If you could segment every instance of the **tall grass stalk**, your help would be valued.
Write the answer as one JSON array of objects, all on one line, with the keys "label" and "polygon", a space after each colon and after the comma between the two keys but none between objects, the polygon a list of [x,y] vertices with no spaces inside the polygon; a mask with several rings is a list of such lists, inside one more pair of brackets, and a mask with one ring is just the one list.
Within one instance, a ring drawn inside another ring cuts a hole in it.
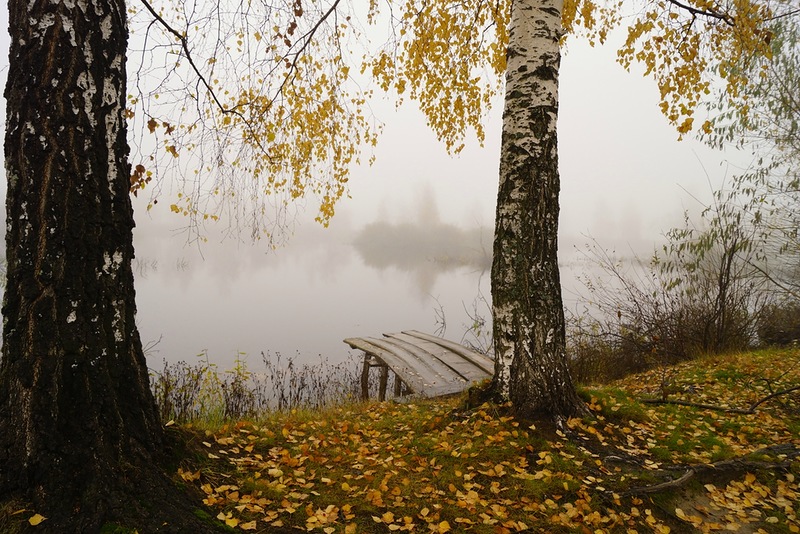
[{"label": "tall grass stalk", "polygon": [[[198,355],[198,363],[191,364],[184,361],[169,363],[165,361],[160,371],[151,371],[151,385],[162,421],[174,421],[178,423],[204,423],[212,425],[226,421],[257,418],[269,412],[299,409],[317,409],[354,402],[360,398],[360,381],[361,358],[351,354],[344,362],[334,364],[321,355],[316,363],[298,363],[298,356],[286,358],[279,353],[261,352],[261,368],[254,369],[249,366],[244,353],[237,353],[232,369],[220,370],[205,351]],[[371,389],[378,388],[376,383]]]}]

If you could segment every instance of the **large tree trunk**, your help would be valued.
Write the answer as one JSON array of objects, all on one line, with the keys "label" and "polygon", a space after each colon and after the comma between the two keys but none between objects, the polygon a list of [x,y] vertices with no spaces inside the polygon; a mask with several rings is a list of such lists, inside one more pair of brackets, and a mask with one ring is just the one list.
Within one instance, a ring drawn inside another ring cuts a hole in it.
[{"label": "large tree trunk", "polygon": [[557,154],[558,79],[560,60],[561,12],[562,2],[558,0],[515,0],[512,4],[506,82],[506,95],[501,149],[500,180],[497,204],[492,284],[496,370],[493,387],[501,398],[510,400],[516,409],[523,414],[562,422],[564,418],[584,412],[584,405],[576,393],[568,370],[565,352],[565,329],[557,255],[557,245],[560,189]]},{"label": "large tree trunk", "polygon": [[21,499],[48,518],[39,529],[51,532],[96,532],[104,522],[150,517],[144,524],[159,525],[158,530],[173,530],[180,514],[170,506],[183,500],[168,495],[178,493],[154,463],[163,450],[164,438],[149,385],[148,372],[135,322],[134,287],[131,267],[133,215],[129,192],[130,174],[124,112],[125,95],[126,7],[124,0],[100,0],[88,2],[10,0],[11,65],[6,89],[7,111],[5,158],[8,183],[7,208],[7,285],[2,308],[4,320],[2,356],[0,363],[0,497]]}]

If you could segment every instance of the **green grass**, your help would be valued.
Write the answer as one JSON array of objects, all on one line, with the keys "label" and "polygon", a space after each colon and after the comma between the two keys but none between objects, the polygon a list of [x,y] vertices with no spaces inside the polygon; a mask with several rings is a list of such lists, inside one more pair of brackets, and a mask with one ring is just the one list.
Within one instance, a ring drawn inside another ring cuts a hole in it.
[{"label": "green grass", "polygon": [[[800,467],[795,459],[787,469],[726,470],[698,477],[686,488],[643,496],[625,496],[628,489],[658,484],[679,477],[689,465],[741,457],[775,443],[798,443],[800,415],[798,394],[784,396],[761,405],[756,414],[735,414],[692,407],[641,403],[640,398],[654,398],[665,371],[655,370],[580,392],[592,411],[592,417],[571,420],[564,435],[513,419],[507,407],[487,403],[467,410],[458,398],[407,403],[357,403],[335,408],[278,412],[217,426],[197,425],[181,429],[194,443],[176,476],[199,490],[215,516],[237,530],[267,531],[270,527],[289,526],[312,532],[501,532],[532,531],[653,532],[726,529],[738,526],[769,532],[800,532],[798,510]],[[676,391],[670,399],[745,407],[770,390],[800,383],[800,352],[786,349],[708,358],[682,363],[670,371]],[[764,454],[762,461],[781,462],[782,458]]]}]

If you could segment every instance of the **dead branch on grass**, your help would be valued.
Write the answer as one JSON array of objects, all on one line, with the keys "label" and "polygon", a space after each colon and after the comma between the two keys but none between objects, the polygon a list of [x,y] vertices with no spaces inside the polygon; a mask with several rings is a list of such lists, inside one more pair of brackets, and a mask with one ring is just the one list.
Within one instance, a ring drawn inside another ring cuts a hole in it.
[{"label": "dead branch on grass", "polygon": [[[679,478],[670,480],[659,484],[631,488],[624,492],[623,495],[646,495],[683,487],[696,475],[711,473],[720,473],[740,471],[747,471],[769,469],[788,469],[794,459],[800,456],[800,447],[794,444],[788,443],[786,444],[778,444],[759,449],[743,456],[704,464],[666,466],[662,470],[686,470]],[[750,457],[768,455],[776,457],[779,461],[751,460]]]},{"label": "dead branch on grass", "polygon": [[765,396],[753,403],[746,409],[721,406],[677,400],[665,399],[641,399],[640,401],[647,404],[652,404],[665,405],[663,404],[684,406],[729,413],[750,415],[756,413],[756,408],[762,404],[774,398],[800,390],[800,384],[780,391],[774,392]]}]

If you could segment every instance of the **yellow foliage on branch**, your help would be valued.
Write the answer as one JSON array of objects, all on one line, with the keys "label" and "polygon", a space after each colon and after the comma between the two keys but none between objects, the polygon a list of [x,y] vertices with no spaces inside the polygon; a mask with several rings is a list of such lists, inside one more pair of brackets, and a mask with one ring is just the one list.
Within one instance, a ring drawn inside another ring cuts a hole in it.
[{"label": "yellow foliage on branch", "polygon": [[[347,194],[349,170],[376,144],[381,127],[369,108],[374,88],[397,95],[398,105],[407,99],[414,100],[449,153],[459,153],[469,132],[485,141],[485,117],[503,88],[512,0],[391,0],[358,7],[340,0],[320,4],[289,0],[263,6],[263,16],[240,16],[212,10],[217,18],[195,18],[182,14],[174,0],[166,0],[146,13],[145,22],[156,17],[177,60],[160,71],[143,69],[150,63],[143,58],[138,77],[164,76],[153,92],[129,97],[128,120],[143,120],[140,132],[150,132],[171,158],[140,159],[149,176],[175,168],[183,176],[194,174],[195,180],[183,180],[182,194],[193,203],[187,214],[216,219],[225,208],[228,220],[245,221],[257,235],[293,201],[311,196],[318,200],[317,220],[327,226],[338,200]],[[627,37],[618,51],[618,62],[628,70],[637,62],[658,84],[661,110],[682,136],[696,129],[709,133],[711,122],[695,118],[697,107],[721,80],[732,105],[746,113],[748,77],[771,57],[771,22],[792,6],[785,0],[564,0],[562,17],[565,34],[588,39],[591,44],[604,44],[613,30],[627,27]],[[135,188],[144,186],[139,173],[132,176]]]},{"label": "yellow foliage on branch", "polygon": [[[660,109],[682,136],[696,128],[695,113],[698,105],[710,91],[715,80],[721,80],[732,103],[737,102],[740,107],[747,104],[741,98],[743,89],[748,82],[747,72],[740,67],[747,62],[769,60],[772,54],[770,25],[782,3],[766,0],[729,0],[722,2],[711,0],[636,0],[632,2],[584,0],[566,0],[564,11],[564,25],[570,32],[588,37],[591,42],[604,42],[610,30],[623,24],[627,24],[627,39],[618,51],[618,62],[628,70],[635,62],[643,65],[645,76],[652,76],[660,91]],[[711,122],[705,121],[698,127],[707,134],[710,130]],[[630,16],[624,14],[622,9],[630,9]]]}]

